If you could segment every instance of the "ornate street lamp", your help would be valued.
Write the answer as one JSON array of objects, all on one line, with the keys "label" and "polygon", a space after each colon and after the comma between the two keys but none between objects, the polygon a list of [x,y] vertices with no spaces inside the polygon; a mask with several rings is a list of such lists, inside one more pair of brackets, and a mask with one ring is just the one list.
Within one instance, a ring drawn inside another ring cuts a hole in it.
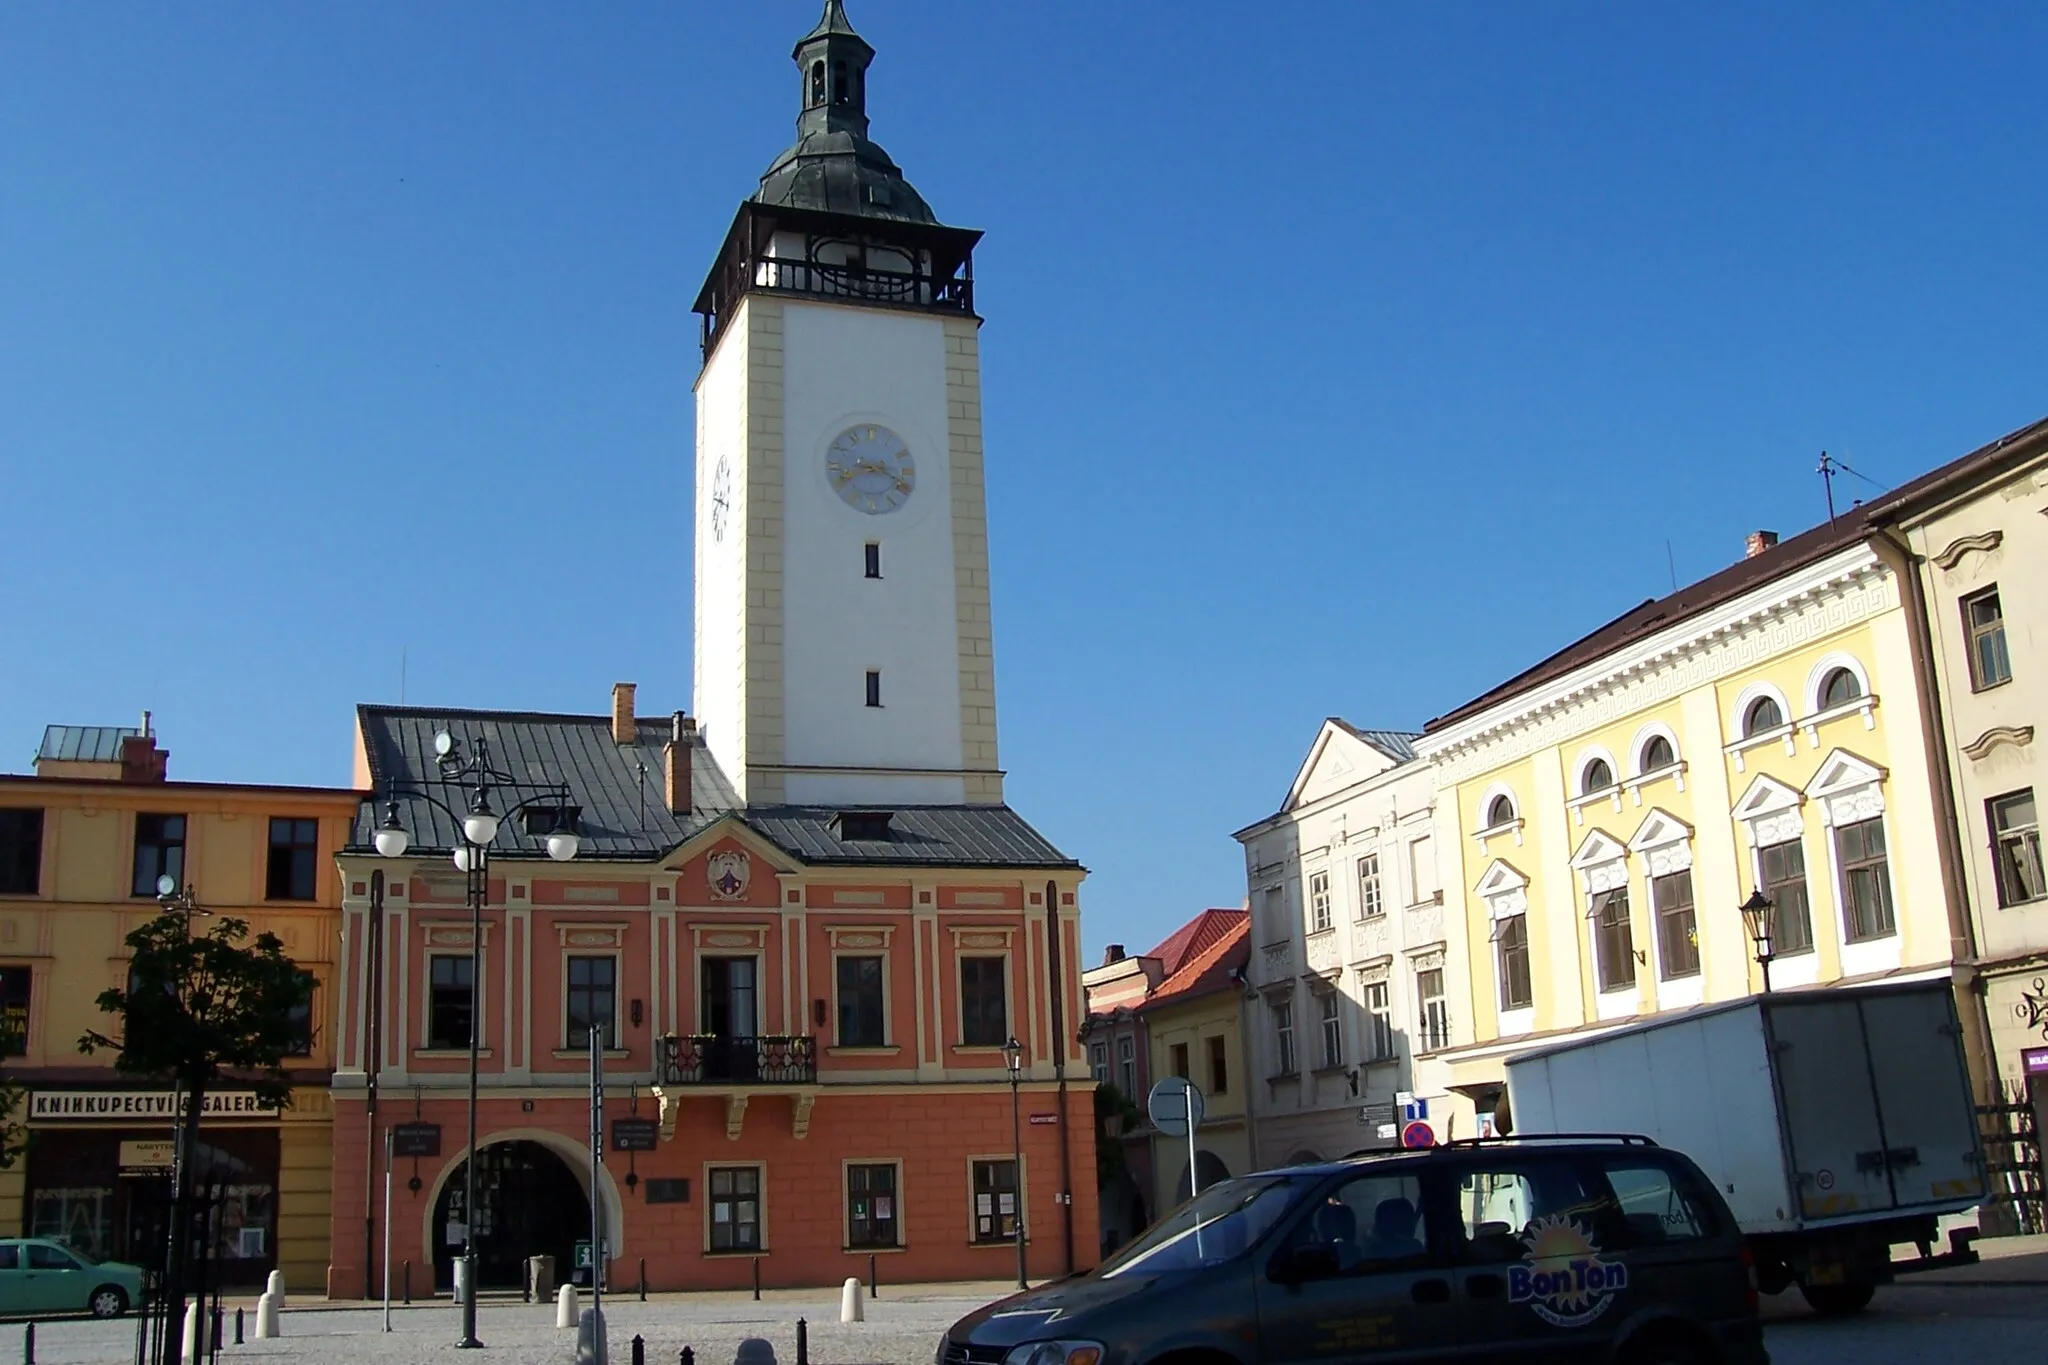
[{"label": "ornate street lamp", "polygon": [[[1002,1047],[1012,1093],[1013,1128],[1014,1232],[1016,1245],[1018,1285],[1020,1290],[1028,1288],[1024,1188],[1021,1152],[1020,1086],[1023,1047],[1013,1034]],[[995,1211],[999,1219],[999,1207]]]},{"label": "ornate street lamp", "polygon": [[[476,1335],[476,1169],[479,1087],[480,1008],[482,912],[488,891],[489,854],[505,820],[531,809],[552,809],[555,821],[545,840],[547,856],[559,862],[574,859],[581,845],[570,821],[572,793],[566,784],[522,781],[491,766],[487,737],[474,737],[474,757],[465,759],[460,742],[447,730],[437,733],[434,743],[438,773],[434,785],[464,793],[459,807],[418,786],[394,783],[387,790],[386,818],[372,839],[379,854],[390,859],[405,855],[412,841],[400,817],[398,797],[422,801],[444,813],[455,824],[459,840],[450,852],[454,865],[466,875],[466,897],[471,919],[467,1132],[464,1167],[464,1244],[456,1288],[462,1307],[462,1335],[456,1346],[475,1349],[483,1345]],[[492,792],[530,793],[501,815],[492,808]]]},{"label": "ornate street lamp", "polygon": [[1758,887],[1739,909],[1754,946],[1755,958],[1762,971],[1763,993],[1770,994],[1770,964],[1774,957],[1773,941],[1775,932],[1775,903]]}]

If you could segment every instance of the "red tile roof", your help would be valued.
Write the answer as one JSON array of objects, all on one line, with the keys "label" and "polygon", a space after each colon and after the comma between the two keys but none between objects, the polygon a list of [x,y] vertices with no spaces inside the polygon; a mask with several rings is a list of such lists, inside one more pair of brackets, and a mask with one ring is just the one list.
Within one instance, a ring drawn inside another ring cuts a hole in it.
[{"label": "red tile roof", "polygon": [[1212,909],[1203,910],[1146,955],[1160,960],[1163,979],[1169,979],[1194,957],[1215,943],[1237,923],[1248,918],[1248,911],[1241,909]]},{"label": "red tile roof", "polygon": [[1180,970],[1166,978],[1138,1010],[1143,1013],[1166,1005],[1178,1004],[1234,986],[1249,958],[1249,915],[1247,911],[1212,911],[1206,915],[1225,915],[1233,917],[1223,934],[1200,952],[1188,958]]}]

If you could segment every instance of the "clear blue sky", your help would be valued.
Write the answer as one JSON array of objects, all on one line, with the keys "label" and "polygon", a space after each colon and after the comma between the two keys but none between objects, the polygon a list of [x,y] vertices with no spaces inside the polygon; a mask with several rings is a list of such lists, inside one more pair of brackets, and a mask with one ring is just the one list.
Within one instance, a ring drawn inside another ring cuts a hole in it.
[{"label": "clear blue sky", "polygon": [[[1087,940],[1149,945],[1198,908],[1243,896],[1236,829],[1275,808],[1323,715],[1414,728],[1669,583],[1734,559],[1749,528],[1798,529],[1821,516],[1820,449],[1890,484],[2045,413],[2048,9],[2039,5],[978,3],[851,0],[851,17],[881,52],[871,76],[874,132],[946,221],[978,227],[1002,751],[1013,804],[1090,867]],[[816,17],[816,0],[736,4],[0,5],[0,580],[10,612],[0,656],[0,768],[25,771],[44,723],[127,723],[150,707],[184,778],[344,782],[354,702],[397,698],[403,653],[411,702],[600,711],[614,679],[635,679],[650,711],[689,702],[692,300],[736,205],[791,134],[797,83],[787,50]]]}]

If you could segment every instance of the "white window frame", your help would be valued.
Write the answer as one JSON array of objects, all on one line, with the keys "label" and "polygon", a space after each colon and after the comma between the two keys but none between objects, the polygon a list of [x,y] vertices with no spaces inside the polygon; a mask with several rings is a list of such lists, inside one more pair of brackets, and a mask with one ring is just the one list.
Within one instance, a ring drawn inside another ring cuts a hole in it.
[{"label": "white window frame", "polygon": [[[1801,794],[1820,809],[1827,858],[1827,882],[1833,898],[1829,920],[1840,943],[1841,973],[1847,977],[1899,969],[1902,962],[1901,903],[1895,868],[1898,847],[1883,789],[1889,771],[1842,748],[1830,750]],[[1888,890],[1894,918],[1893,934],[1849,943],[1846,926],[1848,903],[1846,875],[1842,867],[1836,831],[1839,827],[1874,818],[1884,821]],[[1818,936],[1820,915],[1813,893],[1814,880],[1809,862],[1808,893]]]},{"label": "white window frame", "polygon": [[[1605,802],[1618,814],[1622,809],[1624,784],[1626,773],[1613,754],[1603,746],[1593,745],[1580,751],[1573,763],[1571,786],[1566,805],[1572,812],[1575,826],[1583,826],[1587,809]],[[1587,771],[1595,761],[1606,762],[1611,780],[1609,784],[1588,791],[1584,787]]]},{"label": "white window frame", "polygon": [[[1528,878],[1510,863],[1497,858],[1486,868],[1475,887],[1474,893],[1487,907],[1489,926],[1489,943],[1497,945],[1507,919],[1523,917],[1525,933],[1529,930]],[[1504,1008],[1504,980],[1497,946],[1491,954],[1494,983],[1493,1001],[1497,1019],[1499,1036],[1508,1037],[1529,1033],[1535,1030],[1535,971],[1531,961],[1531,1003],[1527,1006],[1511,1009]],[[1527,938],[1533,941],[1533,933],[1527,933]]]},{"label": "white window frame", "polygon": [[[1728,734],[1733,738],[1722,748],[1737,773],[1746,772],[1746,757],[1751,751],[1775,743],[1781,744],[1787,757],[1796,755],[1797,712],[1781,689],[1767,682],[1752,682],[1738,693],[1728,720]],[[1755,702],[1765,698],[1775,701],[1782,719],[1779,726],[1760,731],[1754,736],[1744,735],[1744,727],[1748,711]]]},{"label": "white window frame", "polygon": [[1310,905],[1309,933],[1327,932],[1334,927],[1329,871],[1324,868],[1310,872],[1308,880],[1308,896]]},{"label": "white window frame", "polygon": [[[1786,843],[1803,843],[1805,835],[1804,809],[1807,799],[1802,792],[1767,774],[1759,773],[1735,804],[1733,813],[1749,844],[1749,887],[1762,888],[1764,849]],[[1827,919],[1817,912],[1812,860],[1807,858],[1806,892],[1813,948],[1772,960],[1772,983],[1775,988],[1817,984],[1819,977],[1819,941]]]},{"label": "white window frame", "polygon": [[[1385,917],[1386,909],[1380,851],[1376,848],[1358,856],[1354,866],[1359,892],[1359,920],[1368,920]],[[1364,868],[1369,861],[1372,869],[1368,877]]]},{"label": "white window frame", "polygon": [[[1864,730],[1873,730],[1875,726],[1874,712],[1878,699],[1872,688],[1868,671],[1860,660],[1851,653],[1836,651],[1823,656],[1809,672],[1803,693],[1807,713],[1796,721],[1796,727],[1807,739],[1809,748],[1819,748],[1819,726],[1848,716],[1861,714]],[[1858,681],[1860,696],[1831,708],[1824,706],[1822,689],[1826,681],[1838,669],[1847,669]]]},{"label": "white window frame", "polygon": [[1341,1069],[1345,1064],[1344,1030],[1341,992],[1332,987],[1311,992],[1317,998],[1319,1059],[1317,1070],[1328,1071]]},{"label": "white window frame", "polygon": [[1700,968],[1688,976],[1668,977],[1665,968],[1659,904],[1656,898],[1655,879],[1693,871],[1693,828],[1667,811],[1653,807],[1629,841],[1628,848],[1639,860],[1650,927],[1649,962],[1659,1011],[1697,1006],[1704,1001],[1706,963],[1709,957],[1699,905],[1697,884],[1693,887],[1694,945]]},{"label": "white window frame", "polygon": [[[1644,789],[1667,780],[1672,781],[1676,792],[1683,793],[1686,789],[1686,769],[1685,753],[1674,730],[1664,722],[1652,721],[1640,726],[1630,744],[1630,774],[1623,779],[1623,785],[1634,805],[1642,806]],[[1672,761],[1652,769],[1645,766],[1646,752],[1652,742],[1660,738],[1666,741],[1673,755]]]}]

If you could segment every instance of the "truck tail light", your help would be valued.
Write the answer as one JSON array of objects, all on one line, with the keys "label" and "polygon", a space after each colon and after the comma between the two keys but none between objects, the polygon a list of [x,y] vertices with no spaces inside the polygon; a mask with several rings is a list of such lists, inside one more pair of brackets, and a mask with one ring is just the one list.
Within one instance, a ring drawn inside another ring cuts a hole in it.
[{"label": "truck tail light", "polygon": [[1740,1259],[1744,1274],[1746,1298],[1749,1312],[1753,1317],[1760,1312],[1759,1284],[1754,1253],[1746,1240],[1741,1246]]}]

